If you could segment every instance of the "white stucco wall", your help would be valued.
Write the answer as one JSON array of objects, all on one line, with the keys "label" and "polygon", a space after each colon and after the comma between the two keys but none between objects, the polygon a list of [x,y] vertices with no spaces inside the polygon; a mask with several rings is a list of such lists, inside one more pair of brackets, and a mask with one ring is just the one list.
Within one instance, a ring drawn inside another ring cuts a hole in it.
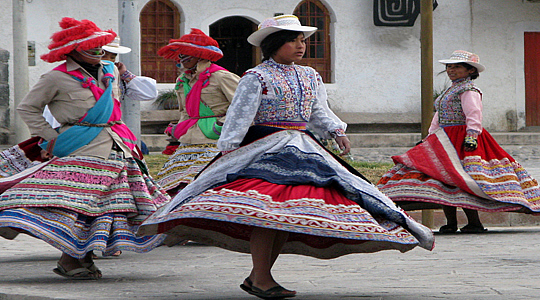
[{"label": "white stucco wall", "polygon": [[[349,123],[419,123],[420,116],[420,16],[414,27],[378,27],[373,24],[373,0],[323,0],[330,12],[332,21],[331,30],[332,37],[333,83],[327,84],[330,104],[337,114]],[[517,128],[525,126],[525,99],[523,65],[523,32],[528,31],[540,31],[540,3],[525,3],[521,0],[439,0],[439,7],[433,12],[434,68],[434,90],[441,90],[448,81],[445,74],[436,75],[445,68],[436,60],[447,58],[453,50],[462,49],[476,52],[487,69],[476,82],[484,93],[484,126],[490,130],[502,131],[516,128],[516,121],[509,121],[508,116],[517,116]],[[73,0],[26,0],[28,40],[36,41],[36,67],[30,67],[30,85],[34,84],[41,74],[51,69],[53,65],[39,60],[39,55],[46,53],[51,34],[59,29],[58,22],[64,16],[90,19],[103,29],[112,29],[118,32],[118,1],[96,0],[89,6],[87,1]],[[171,0],[178,8],[181,14],[181,34],[185,34],[193,27],[208,31],[211,24],[223,18],[231,16],[242,16],[256,23],[277,13],[292,13],[299,0],[229,0],[225,1],[205,0],[194,2],[190,0]],[[12,51],[13,31],[11,13],[0,14],[0,35],[0,47]],[[10,0],[0,2],[0,9],[5,12],[13,10]],[[136,0],[140,11],[149,0]],[[149,109],[149,103],[141,105],[141,109]],[[160,88],[171,88],[165,85]]]}]

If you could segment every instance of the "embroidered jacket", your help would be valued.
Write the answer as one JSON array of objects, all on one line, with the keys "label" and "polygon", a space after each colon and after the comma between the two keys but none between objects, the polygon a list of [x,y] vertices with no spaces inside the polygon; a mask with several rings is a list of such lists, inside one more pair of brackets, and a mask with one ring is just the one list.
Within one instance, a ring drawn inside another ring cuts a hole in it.
[{"label": "embroidered jacket", "polygon": [[328,109],[325,87],[320,76],[313,68],[304,66],[280,64],[271,59],[247,71],[241,79],[230,107],[227,112],[227,119],[223,128],[221,136],[218,142],[218,148],[223,151],[236,149],[244,137],[249,127],[253,124],[258,124],[270,122],[307,122],[310,127],[325,133],[334,133],[339,136],[344,134],[346,125]]},{"label": "embroidered jacket", "polygon": [[470,78],[466,78],[457,81],[435,100],[434,104],[435,108],[438,113],[438,122],[440,126],[461,125],[466,125],[466,118],[460,97],[461,94],[467,91],[473,91],[477,92],[481,95],[482,93]]}]

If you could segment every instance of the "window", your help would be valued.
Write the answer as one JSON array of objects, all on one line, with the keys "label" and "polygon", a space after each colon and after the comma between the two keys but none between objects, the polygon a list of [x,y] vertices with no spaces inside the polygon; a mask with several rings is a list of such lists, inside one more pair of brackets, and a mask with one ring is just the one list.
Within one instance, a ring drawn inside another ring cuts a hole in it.
[{"label": "window", "polygon": [[178,10],[172,2],[168,0],[152,0],[147,3],[142,10],[140,15],[141,33],[141,75],[150,77],[155,79],[161,83],[171,83],[175,82],[178,75],[178,69],[175,61],[169,59],[165,59],[157,55],[157,51],[162,47],[168,44],[169,40],[174,38],[179,39],[180,15]]},{"label": "window", "polygon": [[302,25],[318,27],[318,30],[307,40],[306,49],[306,53],[300,64],[310,66],[314,68],[319,72],[325,83],[331,82],[331,78],[330,35],[330,18],[329,13],[325,6],[318,0],[305,0],[298,5],[294,11],[294,14],[299,18]]}]

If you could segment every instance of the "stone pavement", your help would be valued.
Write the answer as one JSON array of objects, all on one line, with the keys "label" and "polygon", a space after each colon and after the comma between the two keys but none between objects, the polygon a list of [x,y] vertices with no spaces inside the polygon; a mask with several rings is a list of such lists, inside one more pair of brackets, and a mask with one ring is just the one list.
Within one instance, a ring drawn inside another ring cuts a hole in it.
[{"label": "stone pavement", "polygon": [[[540,226],[524,227],[490,227],[488,233],[475,235],[467,234],[436,235],[436,245],[433,251],[417,248],[406,253],[394,251],[349,255],[330,260],[322,260],[296,255],[281,255],[274,268],[274,276],[284,286],[298,291],[297,300],[351,300],[356,299],[377,300],[456,299],[484,300],[491,299],[540,299],[540,260],[538,255],[540,247]],[[101,258],[96,261],[105,277],[97,281],[71,281],[52,273],[61,252],[41,241],[21,234],[14,240],[0,239],[0,300],[83,299],[156,299],[160,300],[177,299],[209,300],[258,299],[242,291],[238,286],[249,272],[251,264],[249,255],[196,244],[171,247],[160,247],[146,254],[124,252],[119,258]],[[535,178],[540,178],[540,146],[510,146],[502,147],[517,159]],[[409,148],[354,148],[353,155],[357,160],[390,162],[390,156],[403,153]]]},{"label": "stone pavement", "polygon": [[[492,228],[485,234],[466,234],[436,235],[436,245],[433,251],[416,248],[406,253],[389,251],[367,254],[353,254],[330,260],[322,260],[296,255],[281,255],[274,269],[274,276],[284,286],[298,291],[297,300],[351,300],[356,299],[379,300],[456,299],[483,300],[540,299],[540,260],[538,256],[540,245],[540,227],[514,227],[510,228]],[[102,258],[95,261],[105,275],[99,281],[73,281],[60,277],[52,272],[60,253],[45,243],[27,236],[21,236],[12,241],[2,240],[0,244],[0,300],[76,299],[178,299],[209,300],[258,299],[243,292],[238,286],[250,270],[250,255],[232,252],[213,247],[191,244],[186,246],[160,247],[146,254],[126,252],[117,258]]]}]

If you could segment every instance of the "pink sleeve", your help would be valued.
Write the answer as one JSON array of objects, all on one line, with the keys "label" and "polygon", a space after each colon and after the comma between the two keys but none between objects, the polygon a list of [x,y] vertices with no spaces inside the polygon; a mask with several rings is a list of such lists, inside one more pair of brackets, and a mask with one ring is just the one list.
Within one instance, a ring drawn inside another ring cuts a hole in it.
[{"label": "pink sleeve", "polygon": [[428,133],[432,133],[439,128],[438,119],[438,112],[435,112],[435,113],[432,119],[431,124],[428,130]]},{"label": "pink sleeve", "polygon": [[482,97],[480,93],[473,91],[466,91],[460,95],[460,97],[464,114],[465,114],[466,120],[467,131],[472,130],[478,133],[482,133]]}]

